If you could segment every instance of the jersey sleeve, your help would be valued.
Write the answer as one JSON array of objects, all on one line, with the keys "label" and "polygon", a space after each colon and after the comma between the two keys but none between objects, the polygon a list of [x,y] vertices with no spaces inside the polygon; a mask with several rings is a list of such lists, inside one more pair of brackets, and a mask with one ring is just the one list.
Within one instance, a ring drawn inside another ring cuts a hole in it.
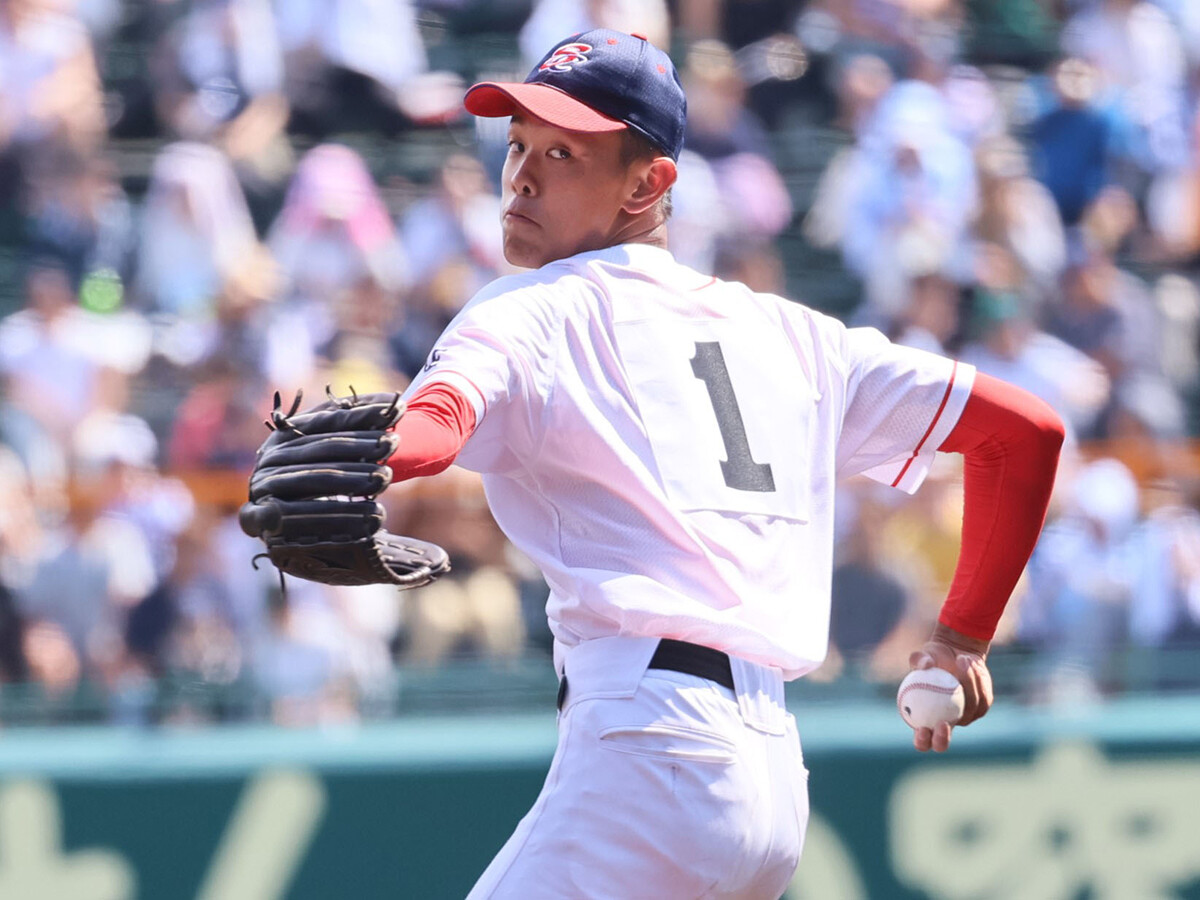
[{"label": "jersey sleeve", "polygon": [[548,394],[552,376],[552,351],[559,327],[559,317],[539,286],[513,285],[505,279],[473,298],[446,328],[433,347],[423,368],[405,393],[406,400],[428,384],[445,383],[466,397],[474,410],[475,429],[455,460],[460,466],[480,472],[501,472],[513,469],[535,443],[533,425]]},{"label": "jersey sleeve", "polygon": [[971,392],[975,371],[972,366],[929,352],[894,344],[875,328],[853,328],[844,330],[841,349],[846,370],[846,402],[837,450],[838,476],[863,475],[913,494],[928,473],[937,450],[957,422]]}]

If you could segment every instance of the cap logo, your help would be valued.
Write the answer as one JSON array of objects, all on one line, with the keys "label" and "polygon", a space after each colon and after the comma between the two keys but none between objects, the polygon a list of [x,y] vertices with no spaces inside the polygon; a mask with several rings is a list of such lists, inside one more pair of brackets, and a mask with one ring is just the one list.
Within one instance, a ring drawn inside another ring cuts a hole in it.
[{"label": "cap logo", "polygon": [[585,43],[568,43],[557,48],[539,67],[539,71],[551,70],[558,72],[567,72],[575,65],[588,62],[586,54],[592,51],[593,47]]}]

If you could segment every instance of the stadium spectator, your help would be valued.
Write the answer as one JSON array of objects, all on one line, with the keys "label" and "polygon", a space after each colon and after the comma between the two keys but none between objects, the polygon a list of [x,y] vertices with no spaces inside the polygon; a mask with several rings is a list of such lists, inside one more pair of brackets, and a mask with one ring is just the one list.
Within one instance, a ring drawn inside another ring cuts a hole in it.
[{"label": "stadium spectator", "polygon": [[20,612],[27,622],[45,622],[53,632],[60,631],[69,641],[72,655],[85,675],[101,681],[124,654],[124,628],[127,611],[147,597],[155,586],[154,567],[150,552],[138,528],[130,522],[103,514],[112,492],[107,480],[108,471],[82,470],[75,475],[67,521],[43,533],[29,578],[16,588]]},{"label": "stadium spectator", "polygon": [[26,681],[30,674],[29,662],[25,655],[23,643],[26,624],[21,613],[16,589],[27,581],[33,570],[40,547],[42,528],[39,522],[39,513],[43,513],[45,503],[40,504],[27,468],[18,455],[7,446],[0,444],[0,519],[0,682]]},{"label": "stadium spectator", "polygon": [[[398,298],[407,281],[407,264],[390,215],[362,158],[348,147],[329,144],[316,147],[303,157],[290,185],[284,206],[267,239],[282,276],[282,301],[271,313],[266,331],[265,372],[272,383],[305,384],[316,375],[323,358],[333,361],[345,354],[345,339],[365,330],[367,337],[381,343],[397,313]],[[387,350],[382,346],[370,356],[381,364],[387,360]]]},{"label": "stadium spectator", "polygon": [[[718,40],[696,42],[689,50],[681,75],[689,100],[685,149],[706,161],[720,196],[726,198],[717,237],[736,239],[774,238],[790,223],[794,209],[787,189],[772,159],[770,144],[763,124],[746,105],[746,84],[732,51]],[[681,174],[686,176],[697,167],[693,162]]]},{"label": "stadium spectator", "polygon": [[1123,163],[1122,182],[1140,197],[1147,182],[1161,173],[1173,171],[1185,164],[1188,152],[1187,121],[1187,60],[1178,32],[1166,12],[1157,4],[1143,0],[1102,0],[1081,10],[1064,25],[1060,44],[1065,54],[1085,60],[1097,68],[1102,78],[1101,97],[1113,129],[1115,156]]},{"label": "stadium spectator", "polygon": [[1008,127],[1007,114],[996,89],[985,73],[977,67],[960,63],[949,67],[937,83],[947,105],[949,122],[957,135],[973,149],[978,149],[982,143],[1001,138]]},{"label": "stadium spectator", "polygon": [[314,302],[327,298],[366,275],[390,291],[400,290],[405,278],[405,266],[388,211],[365,163],[356,151],[342,145],[324,144],[308,152],[301,161],[290,183],[285,203],[269,234],[269,245],[279,263],[284,280],[284,292],[292,297]]},{"label": "stadium spectator", "polygon": [[[256,571],[248,562],[257,550],[221,505],[198,507],[198,514],[179,536],[176,561],[170,576],[170,589],[176,600],[178,619],[167,650],[167,662],[172,675],[187,682],[195,693],[171,714],[174,720],[195,721],[245,718],[253,713],[252,703],[230,701],[218,693],[216,704],[205,693],[229,692],[250,682],[255,643],[266,633],[270,590],[279,588],[277,576],[268,566]],[[238,549],[231,555],[226,549],[230,542]]]},{"label": "stadium spectator", "polygon": [[58,623],[41,618],[26,622],[20,634],[22,654],[27,663],[28,680],[43,691],[45,699],[51,702],[67,696],[78,687],[82,672],[79,656],[68,635]]},{"label": "stadium spectator", "polygon": [[274,4],[278,32],[284,55],[285,91],[292,114],[288,129],[322,138],[335,132],[362,129],[394,135],[409,125],[403,111],[409,101],[419,102],[421,89],[415,80],[427,70],[427,56],[417,26],[414,4],[408,0],[288,0]]},{"label": "stadium spectator", "polygon": [[712,166],[700,155],[685,148],[680,154],[677,166],[679,176],[672,190],[672,234],[678,242],[676,258],[681,262],[703,272],[715,272],[719,241],[728,235],[727,228],[731,220],[726,211],[730,198],[723,193]]},{"label": "stadium spectator", "polygon": [[363,392],[389,391],[398,389],[405,381],[403,374],[396,368],[390,336],[400,316],[399,298],[371,278],[362,278],[338,295],[334,312],[335,331],[331,339],[320,348],[319,363],[316,375],[320,384],[344,385]]},{"label": "stadium spectator", "polygon": [[831,123],[856,143],[836,151],[828,161],[816,187],[812,204],[804,220],[804,236],[813,246],[823,249],[839,248],[846,232],[852,186],[847,174],[860,165],[861,151],[857,145],[870,128],[876,108],[895,83],[892,71],[881,57],[867,53],[858,53],[847,57],[835,71],[833,78],[837,106]]},{"label": "stadium spectator", "polygon": [[268,630],[256,640],[252,653],[254,678],[269,705],[269,717],[275,724],[294,727],[330,724],[356,719],[355,697],[341,646],[342,631],[324,586],[294,580],[285,597],[277,591],[270,596]]},{"label": "stadium spectator", "polygon": [[1076,58],[1068,58],[1058,63],[1052,71],[1053,105],[1031,124],[1030,136],[1034,176],[1048,188],[1055,200],[1064,224],[1070,226],[1077,224],[1090,204],[1110,180],[1109,163],[1113,140],[1109,120],[1093,106],[1098,89],[1098,73],[1091,64]]},{"label": "stadium spectator", "polygon": [[844,230],[841,236],[842,253],[849,268],[863,278],[867,321],[888,321],[901,312],[907,282],[916,276],[938,273],[954,278],[961,276],[957,266],[977,205],[977,180],[970,149],[956,134],[945,100],[934,86],[909,80],[895,85],[878,105],[851,161],[843,169],[844,189],[833,193],[845,203]]},{"label": "stadium spectator", "polygon": [[667,46],[670,41],[670,24],[667,5],[663,0],[591,0],[581,3],[576,0],[534,0],[532,12],[517,36],[522,55],[523,67],[526,71],[541,60],[546,49],[565,34],[577,34],[599,27],[644,35],[655,46]]},{"label": "stadium spectator", "polygon": [[[1036,296],[1040,304],[1056,291],[1059,277],[1066,263],[1066,237],[1051,194],[1042,184],[1030,177],[1027,155],[1017,140],[1005,135],[989,139],[979,146],[976,153],[980,188],[980,207],[972,230],[975,240],[1005,249],[1020,269],[1019,284],[1003,286],[1025,288]],[[976,277],[985,282],[988,276],[977,268]]]},{"label": "stadium spectator", "polygon": [[1130,611],[1154,584],[1163,585],[1150,569],[1162,554],[1148,553],[1138,529],[1140,517],[1138,487],[1131,472],[1116,459],[1100,459],[1079,470],[1070,486],[1065,513],[1047,527],[1030,563],[1028,591],[1020,604],[1019,638],[1038,650],[1043,677],[1036,680],[1049,695],[1038,699],[1072,703],[1097,699],[1111,685],[1113,656],[1125,644]]},{"label": "stadium spectator", "polygon": [[333,587],[330,592],[332,605],[338,616],[339,627],[342,631],[346,673],[355,695],[355,706],[362,716],[385,715],[394,708],[397,697],[397,684],[394,676],[395,664],[393,650],[401,631],[405,610],[403,596],[389,585],[373,585],[360,588]]},{"label": "stadium spectator", "polygon": [[954,282],[938,274],[927,274],[911,279],[908,288],[908,295],[902,306],[902,311],[895,319],[892,329],[896,343],[945,355],[953,355],[948,351],[960,332],[960,290]]},{"label": "stadium spectator", "polygon": [[516,657],[525,645],[526,635],[519,588],[508,561],[509,543],[489,514],[478,475],[452,467],[425,485],[404,484],[390,493],[391,518],[403,534],[406,521],[411,528],[420,526],[423,535],[446,549],[455,561],[454,570],[431,585],[406,593],[402,661],[429,666],[455,656],[501,659]]},{"label": "stadium spectator", "polygon": [[[257,239],[245,199],[227,156],[214,147],[192,142],[178,142],[166,146],[154,161],[150,185],[142,212],[135,293],[150,308],[176,319],[201,320],[212,314],[216,299],[227,279],[256,251]],[[192,362],[185,349],[181,354],[186,362]]]},{"label": "stadium spectator", "polygon": [[[252,560],[262,547],[243,534],[231,505],[220,501],[200,510],[198,515],[181,535],[178,556],[171,577],[181,616],[173,658],[178,669],[195,672],[214,665],[222,671],[221,679],[230,682],[250,674],[256,645],[271,632],[272,597],[280,591],[279,575],[270,565],[253,565]],[[218,641],[212,648],[201,643],[210,635]]]},{"label": "stadium spectator", "polygon": [[435,339],[466,300],[501,273],[511,270],[500,252],[500,199],[492,188],[478,159],[456,152],[440,166],[434,191],[405,210],[399,223],[401,241],[411,267],[411,284],[399,325],[389,339],[397,368],[410,378],[421,368]]},{"label": "stadium spectator", "polygon": [[720,241],[717,245],[712,271],[718,278],[738,281],[746,285],[756,292],[783,295],[786,291],[786,280],[781,257],[774,243],[767,239],[756,236],[729,236]]},{"label": "stadium spectator", "polygon": [[1080,248],[1065,273],[1061,298],[1046,310],[1047,331],[1098,360],[1113,378],[1119,379],[1135,372],[1158,372],[1160,364],[1161,322],[1147,286],[1139,279],[1118,267],[1111,256],[1103,252]]},{"label": "stadium spectator", "polygon": [[1180,646],[1200,646],[1200,506],[1196,486],[1175,478],[1163,478],[1151,483],[1143,493],[1149,510],[1140,527],[1138,536],[1149,559],[1146,569],[1148,584],[1139,587],[1130,609],[1129,634],[1134,644],[1151,647]]},{"label": "stadium spectator", "polygon": [[463,262],[470,270],[470,280],[461,286],[466,298],[508,267],[496,248],[499,232],[500,200],[489,184],[484,169],[478,160],[466,154],[456,153],[448,157],[439,168],[434,191],[405,210],[400,222],[400,235],[411,269],[411,285],[414,292],[428,291],[431,284],[447,266]]},{"label": "stadium spectator", "polygon": [[838,104],[835,122],[840,128],[853,135],[860,135],[867,126],[877,105],[895,83],[894,75],[884,60],[878,56],[868,53],[857,53],[846,58],[837,72],[835,87]]},{"label": "stadium spectator", "polygon": [[294,161],[284,134],[290,111],[284,92],[283,56],[269,0],[215,0],[195,5],[160,39],[151,64],[157,114],[170,133],[184,140],[212,143],[227,153],[251,202],[257,221],[265,222],[276,209],[282,185]]},{"label": "stadium spectator", "polygon": [[832,577],[832,595],[837,600],[831,605],[830,640],[847,665],[860,677],[870,677],[871,658],[911,610],[910,587],[892,569],[882,547],[888,511],[871,487],[859,484],[856,489],[839,492],[838,501],[853,510],[853,526],[842,525],[842,538],[838,543],[837,558]]},{"label": "stadium spectator", "polygon": [[1200,290],[1194,282],[1178,273],[1168,272],[1160,276],[1155,285],[1156,304],[1163,319],[1163,337],[1161,361],[1164,373],[1170,380],[1180,398],[1200,387]]},{"label": "stadium spectator", "polygon": [[30,252],[61,260],[71,277],[72,283],[86,308],[108,312],[120,305],[132,271],[135,232],[133,206],[118,180],[114,160],[103,157],[84,158],[72,155],[64,158],[62,167],[51,177],[32,183],[27,202],[27,239]]},{"label": "stadium spectator", "polygon": [[[0,135],[0,152],[6,159],[6,169],[12,174],[19,172],[25,176],[54,161],[57,151],[65,149],[89,156],[104,138],[105,124],[100,85],[89,35],[64,4],[40,0],[11,0],[0,6]],[[6,177],[0,180],[6,194],[21,183]]]},{"label": "stadium spectator", "polygon": [[[0,457],[3,461],[6,513],[4,531],[3,566],[0,570],[0,580],[13,573],[7,569],[14,559],[27,559],[40,533],[36,525],[40,516],[60,516],[69,501],[66,495],[68,471],[65,447],[41,427],[35,418],[10,402],[8,398],[12,380],[5,375],[0,377]],[[20,478],[15,477],[9,466],[9,455],[19,466]]]},{"label": "stadium spectator", "polygon": [[963,5],[955,0],[864,2],[857,0],[819,0],[808,5],[797,21],[796,30],[806,44],[838,58],[865,52],[884,58],[900,77],[937,78],[961,51],[961,33],[964,16]]},{"label": "stadium spectator", "polygon": [[49,437],[65,446],[70,428],[96,407],[96,378],[99,367],[91,348],[94,337],[88,328],[92,323],[77,303],[68,272],[54,260],[39,260],[30,267],[25,279],[26,307],[0,322],[0,368],[7,379],[7,400],[14,409]]},{"label": "stadium spectator", "polygon": [[214,354],[210,361],[199,368],[195,380],[180,403],[170,434],[167,458],[170,469],[187,472],[201,469],[217,469],[248,470],[264,435],[262,407],[270,392],[263,382],[220,354]]},{"label": "stadium spectator", "polygon": [[0,581],[0,683],[9,684],[27,681],[29,677],[29,663],[25,655],[23,646],[24,624],[17,609],[15,599],[9,587]]},{"label": "stadium spectator", "polygon": [[771,150],[763,123],[745,107],[746,86],[734,55],[728,46],[716,40],[699,41],[690,47],[680,74],[689,98],[685,146],[710,161],[717,161],[742,153],[765,155]]},{"label": "stadium spectator", "polygon": [[[122,612],[119,617],[129,665],[119,662],[109,677],[125,678],[140,673],[160,675],[165,671],[165,650],[178,613],[168,580],[176,560],[176,542],[193,517],[194,503],[191,493],[181,481],[158,473],[158,443],[146,421],[128,411],[128,382],[120,373],[107,371],[100,380],[100,397],[97,409],[76,427],[72,443],[76,486],[90,493],[97,506],[96,530],[109,529],[129,543],[133,561],[127,563],[117,550],[110,562],[111,597]],[[125,565],[138,574],[126,582]]]},{"label": "stadium spectator", "polygon": [[1011,292],[983,290],[976,297],[973,312],[973,323],[977,336],[962,348],[960,358],[986,373],[1013,383],[1040,397],[1059,413],[1068,427],[1068,433],[1075,436],[1093,433],[1111,395],[1111,381],[1101,364],[1061,340],[1038,329],[1026,302]]}]

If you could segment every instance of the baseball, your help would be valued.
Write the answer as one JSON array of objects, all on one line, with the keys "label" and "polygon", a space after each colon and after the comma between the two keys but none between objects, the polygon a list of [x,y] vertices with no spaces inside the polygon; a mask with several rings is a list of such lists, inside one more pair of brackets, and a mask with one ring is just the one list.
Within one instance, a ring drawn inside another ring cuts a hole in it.
[{"label": "baseball", "polygon": [[955,675],[941,668],[931,668],[924,670],[915,670],[909,673],[900,684],[897,696],[897,706],[905,722],[914,729],[923,728],[933,728],[940,722],[956,723],[963,714],[965,701],[963,687]]}]

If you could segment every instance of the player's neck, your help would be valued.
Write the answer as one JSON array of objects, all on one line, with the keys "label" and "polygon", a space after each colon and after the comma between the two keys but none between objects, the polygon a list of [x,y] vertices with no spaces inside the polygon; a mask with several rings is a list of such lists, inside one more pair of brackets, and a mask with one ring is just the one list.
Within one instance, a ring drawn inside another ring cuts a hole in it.
[{"label": "player's neck", "polygon": [[638,243],[652,245],[664,250],[668,248],[668,239],[667,224],[664,219],[656,217],[648,221],[633,221],[626,227],[617,230],[610,240],[609,246]]}]

